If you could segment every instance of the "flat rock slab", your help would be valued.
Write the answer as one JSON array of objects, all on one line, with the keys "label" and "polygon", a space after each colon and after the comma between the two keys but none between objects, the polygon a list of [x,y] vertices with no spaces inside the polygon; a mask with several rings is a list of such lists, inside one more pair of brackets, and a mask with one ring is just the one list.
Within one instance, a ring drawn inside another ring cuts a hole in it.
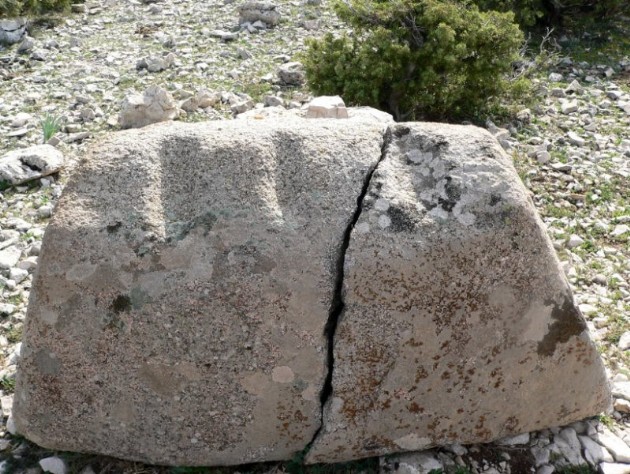
[{"label": "flat rock slab", "polygon": [[546,427],[562,425],[599,413],[609,406],[610,398],[604,370],[542,224],[511,163],[494,138],[480,128],[434,124],[400,124],[389,127],[385,155],[373,175],[346,252],[343,291],[344,306],[334,337],[334,365],[332,391],[324,410],[324,425],[307,457],[307,462],[334,462],[454,443],[479,443]]},{"label": "flat rock slab", "polygon": [[27,148],[10,151],[0,158],[0,181],[4,181],[14,185],[18,185],[26,182],[53,174],[60,171],[64,164],[64,158],[62,153],[54,147],[47,144],[31,146]]},{"label": "flat rock slab", "polygon": [[17,430],[38,444],[54,450],[87,451],[158,464],[185,465],[224,465],[291,458],[311,441],[321,422],[320,394],[327,372],[327,341],[324,334],[337,277],[344,233],[350,224],[366,178],[380,157],[384,126],[375,124],[306,121],[296,128],[295,120],[270,124],[242,121],[157,125],[140,130],[119,133],[94,148],[92,155],[67,185],[45,236],[30,302],[14,412]]}]

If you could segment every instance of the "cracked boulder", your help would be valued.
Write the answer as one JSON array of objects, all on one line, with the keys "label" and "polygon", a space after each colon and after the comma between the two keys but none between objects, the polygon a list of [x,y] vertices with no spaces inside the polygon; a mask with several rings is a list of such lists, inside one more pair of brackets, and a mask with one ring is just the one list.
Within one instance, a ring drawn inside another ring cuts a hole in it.
[{"label": "cracked boulder", "polygon": [[31,293],[12,415],[18,432],[48,449],[92,452],[166,465],[223,465],[289,459],[308,446],[307,462],[334,462],[455,443],[478,443],[577,420],[606,410],[610,398],[603,369],[542,224],[508,157],[490,134],[474,127],[382,123],[377,115],[351,110],[346,120],[306,120],[296,116],[193,124],[163,124],[115,134],[95,147],[68,184],[45,235]]},{"label": "cracked boulder", "polygon": [[569,423],[607,410],[610,396],[602,363],[572,296],[545,229],[508,158],[488,132],[472,127],[418,124],[396,124],[389,129],[384,156],[371,179],[345,255],[342,307],[334,335],[332,383],[325,407],[323,425],[307,457],[307,462],[335,462],[402,451],[418,451],[435,445],[481,443],[516,434]]},{"label": "cracked boulder", "polygon": [[296,118],[282,122],[229,121],[200,124],[164,124],[118,133],[96,146],[66,187],[44,238],[27,319],[13,415],[18,431],[41,446],[56,450],[93,452],[157,464],[180,465],[224,465],[291,458],[311,441],[321,422],[320,394],[327,372],[327,340],[324,333],[337,282],[344,236],[351,222],[367,176],[380,157],[383,124],[348,121],[305,121],[296,126]]},{"label": "cracked boulder", "polygon": [[52,174],[59,172],[64,164],[64,158],[62,153],[54,147],[45,143],[44,145],[35,145],[27,148],[10,151],[0,158],[0,180],[8,183],[12,185],[17,185]]}]

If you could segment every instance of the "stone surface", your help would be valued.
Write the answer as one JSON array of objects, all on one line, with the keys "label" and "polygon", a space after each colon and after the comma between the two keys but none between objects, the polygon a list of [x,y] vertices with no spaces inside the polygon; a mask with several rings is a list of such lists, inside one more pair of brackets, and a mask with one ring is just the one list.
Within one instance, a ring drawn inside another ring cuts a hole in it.
[{"label": "stone surface", "polygon": [[343,292],[344,306],[334,338],[334,365],[332,391],[324,410],[324,425],[307,457],[307,462],[340,461],[383,454],[397,450],[418,450],[435,445],[484,442],[550,426],[558,426],[596,414],[610,406],[610,398],[602,363],[588,333],[545,231],[509,159],[489,134],[472,127],[427,124],[400,124],[392,128],[385,155],[372,178],[346,254]]},{"label": "stone surface", "polygon": [[149,86],[142,95],[138,94],[132,94],[125,97],[121,106],[121,110],[118,121],[121,128],[138,128],[151,124],[164,121],[172,120],[178,116],[178,106],[169,92],[157,86]]},{"label": "stone surface", "polygon": [[441,471],[445,468],[440,460],[436,458],[434,454],[429,451],[423,452],[393,456],[384,461],[381,471],[383,473],[408,474],[428,474],[432,472]]},{"label": "stone surface", "polygon": [[592,465],[597,465],[602,462],[614,462],[614,460],[610,453],[603,447],[589,437],[585,436],[579,436],[579,440],[581,444],[584,449],[584,456],[588,463]]},{"label": "stone surface", "polygon": [[279,67],[277,72],[279,79],[283,84],[287,85],[298,86],[304,83],[305,79],[305,74],[303,65],[299,62],[289,62],[284,64]]},{"label": "stone surface", "polygon": [[259,21],[268,26],[274,26],[279,23],[281,16],[276,5],[270,2],[261,2],[256,1],[252,2],[247,2],[239,7],[239,25],[247,22],[252,23]]},{"label": "stone surface", "polygon": [[44,473],[57,474],[67,474],[68,470],[66,464],[61,458],[57,457],[47,457],[39,461],[39,465]]},{"label": "stone surface", "polygon": [[52,449],[95,452],[159,464],[190,465],[221,465],[290,458],[309,443],[321,422],[320,396],[327,370],[327,338],[323,335],[336,285],[344,235],[352,219],[368,173],[380,158],[384,126],[378,122],[295,120],[271,123],[240,121],[158,125],[120,133],[100,144],[67,186],[44,237],[37,274],[33,283],[13,412],[18,431],[39,444]]},{"label": "stone surface", "polygon": [[337,96],[321,96],[313,99],[308,105],[306,118],[335,118],[337,119],[348,118],[348,111],[341,97]]},{"label": "stone surface", "polygon": [[630,464],[612,463],[605,462],[600,465],[600,469],[602,474],[630,474]]},{"label": "stone surface", "polygon": [[34,145],[24,149],[20,149],[8,152],[0,158],[0,181],[6,181],[13,185],[17,185],[52,174],[60,171],[64,164],[64,158],[62,153],[51,145],[46,144],[42,145]]},{"label": "stone surface", "polygon": [[11,44],[18,43],[23,37],[25,35],[28,24],[26,18],[17,18],[15,19],[0,19],[0,44]]},{"label": "stone surface", "polygon": [[615,461],[623,463],[630,463],[630,447],[618,436],[607,429],[604,429],[604,431],[596,436],[597,441],[614,457]]}]

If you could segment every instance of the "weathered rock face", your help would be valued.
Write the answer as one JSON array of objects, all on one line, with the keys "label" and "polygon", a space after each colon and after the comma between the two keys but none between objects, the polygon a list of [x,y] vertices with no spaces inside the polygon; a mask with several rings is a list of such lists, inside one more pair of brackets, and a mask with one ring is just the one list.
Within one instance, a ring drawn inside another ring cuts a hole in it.
[{"label": "weathered rock face", "polygon": [[269,26],[276,26],[279,22],[281,17],[280,13],[277,9],[277,6],[269,2],[262,2],[255,1],[251,2],[247,2],[239,7],[239,25],[247,22],[254,23],[260,21]]},{"label": "weathered rock face", "polygon": [[45,236],[31,298],[14,412],[17,430],[42,446],[64,450],[89,451],[161,464],[188,465],[232,464],[290,458],[310,442],[321,423],[320,396],[327,370],[324,330],[333,298],[343,239],[370,169],[379,160],[383,125],[344,121],[288,123],[271,126],[246,120],[193,125],[173,124],[120,133],[100,146],[66,188]]},{"label": "weathered rock face", "polygon": [[124,99],[121,105],[121,110],[118,120],[121,128],[139,128],[147,125],[164,121],[172,120],[178,116],[179,111],[176,103],[170,93],[158,86],[152,85],[147,88],[142,95],[138,94],[131,94]]},{"label": "weathered rock face", "polygon": [[0,44],[13,44],[19,42],[23,37],[25,35],[28,24],[26,18],[16,18],[14,19],[0,19]]},{"label": "weathered rock face", "polygon": [[332,374],[332,392],[324,409],[324,425],[308,455],[307,462],[338,461],[453,443],[477,443],[581,419],[607,409],[610,399],[602,364],[576,307],[545,230],[506,155],[490,135],[476,128],[425,124],[392,125],[385,155],[373,175],[346,252],[343,291],[344,305],[334,337],[334,370]]},{"label": "weathered rock face", "polygon": [[66,188],[45,237],[31,294],[13,413],[18,431],[37,443],[53,449],[89,451],[160,464],[223,465],[290,458],[314,440],[307,462],[334,462],[443,444],[481,442],[580,419],[603,411],[610,401],[603,368],[577,309],[545,231],[510,162],[493,137],[478,128],[432,124],[388,124],[385,117],[351,110],[345,120],[306,120],[299,117],[153,126],[116,135],[98,147]]}]

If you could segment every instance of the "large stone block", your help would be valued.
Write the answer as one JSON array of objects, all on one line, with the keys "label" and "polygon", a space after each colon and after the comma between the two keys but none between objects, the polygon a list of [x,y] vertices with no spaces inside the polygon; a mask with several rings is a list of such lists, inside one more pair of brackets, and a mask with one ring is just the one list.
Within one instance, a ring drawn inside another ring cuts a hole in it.
[{"label": "large stone block", "polygon": [[117,134],[98,146],[67,186],[45,235],[28,312],[14,415],[19,432],[41,445],[52,449],[95,452],[153,463],[181,465],[230,464],[290,458],[305,447],[321,424],[320,394],[327,371],[327,342],[324,333],[336,284],[344,234],[351,221],[368,173],[379,159],[383,137],[381,124],[306,121],[296,128],[293,122],[271,125],[257,120],[165,125]]},{"label": "large stone block", "polygon": [[395,452],[420,450],[435,445],[477,443],[575,421],[605,410],[611,401],[603,367],[542,224],[508,157],[488,133],[477,128],[431,124],[401,124],[390,127],[385,154],[372,177],[346,251],[342,309],[334,337],[334,365],[331,393],[324,409],[324,425],[307,457],[308,462],[340,461]]},{"label": "large stone block", "polygon": [[298,117],[189,124],[163,124],[117,134],[97,146],[67,186],[45,236],[31,294],[15,400],[14,418],[18,431],[45,448],[88,451],[159,464],[220,465],[288,459],[312,443],[307,462],[332,462],[444,444],[481,442],[592,416],[607,407],[609,398],[604,371],[539,218],[509,160],[494,138],[478,128],[432,124],[385,125],[350,112],[347,120],[306,120]]}]

